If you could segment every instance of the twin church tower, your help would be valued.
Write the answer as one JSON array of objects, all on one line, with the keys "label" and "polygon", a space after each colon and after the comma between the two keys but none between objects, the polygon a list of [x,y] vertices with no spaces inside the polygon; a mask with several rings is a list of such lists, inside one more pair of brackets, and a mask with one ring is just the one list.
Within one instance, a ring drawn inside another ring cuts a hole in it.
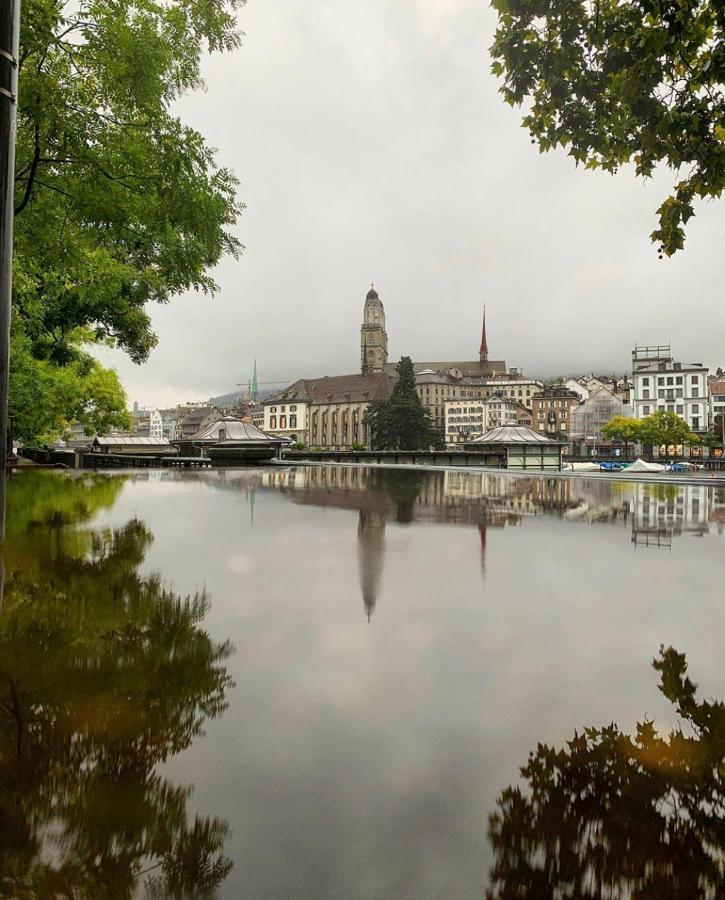
[{"label": "twin church tower", "polygon": [[[383,304],[372,284],[365,300],[363,322],[361,329],[360,343],[361,351],[361,371],[362,375],[385,372],[388,359],[388,338],[385,326],[385,313]],[[482,373],[488,373],[489,369],[501,368],[505,371],[505,362],[497,363],[489,363],[486,330],[486,319],[484,306],[482,332],[478,366]]]}]

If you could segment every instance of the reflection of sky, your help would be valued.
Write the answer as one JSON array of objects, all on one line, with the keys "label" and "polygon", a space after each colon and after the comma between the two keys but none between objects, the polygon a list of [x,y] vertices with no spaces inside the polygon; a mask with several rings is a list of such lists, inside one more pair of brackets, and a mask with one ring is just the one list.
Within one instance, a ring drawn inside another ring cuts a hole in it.
[{"label": "reflection of sky", "polygon": [[[207,736],[168,765],[174,778],[197,785],[193,800],[201,810],[229,819],[233,833],[227,848],[236,865],[221,891],[221,897],[370,898],[479,898],[483,892],[489,856],[485,837],[488,811],[539,740],[560,744],[578,727],[615,721],[626,729],[647,713],[665,726],[673,721],[649,663],[662,642],[687,652],[692,674],[706,696],[725,696],[721,649],[725,617],[720,594],[723,542],[714,532],[697,538],[684,531],[668,553],[633,550],[629,520],[607,527],[560,515],[527,515],[519,526],[487,529],[485,582],[482,578],[480,530],[474,523],[446,524],[428,514],[410,524],[385,522],[384,561],[375,611],[368,626],[361,595],[358,509],[295,502],[293,494],[258,485],[252,529],[249,494],[242,486],[220,491],[217,472],[176,479],[129,482],[105,521],[121,524],[137,514],[156,536],[145,565],[184,592],[207,586],[212,604],[206,626],[216,640],[228,638],[237,646],[229,667],[236,684],[226,716],[208,725]],[[635,495],[629,485],[616,491],[615,505]]]}]

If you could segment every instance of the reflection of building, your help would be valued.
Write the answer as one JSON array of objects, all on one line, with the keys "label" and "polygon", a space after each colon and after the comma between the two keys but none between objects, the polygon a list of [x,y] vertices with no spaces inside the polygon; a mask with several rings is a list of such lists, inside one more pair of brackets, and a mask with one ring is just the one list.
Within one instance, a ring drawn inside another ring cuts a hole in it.
[{"label": "reflection of building", "polygon": [[714,494],[704,485],[667,485],[634,483],[631,503],[632,513],[632,541],[635,545],[671,549],[672,538],[687,534],[702,536],[709,532],[709,505],[714,502]]},{"label": "reflection of building", "polygon": [[385,517],[378,512],[360,509],[358,524],[358,553],[360,585],[368,623],[375,608],[381,585],[384,555]]}]

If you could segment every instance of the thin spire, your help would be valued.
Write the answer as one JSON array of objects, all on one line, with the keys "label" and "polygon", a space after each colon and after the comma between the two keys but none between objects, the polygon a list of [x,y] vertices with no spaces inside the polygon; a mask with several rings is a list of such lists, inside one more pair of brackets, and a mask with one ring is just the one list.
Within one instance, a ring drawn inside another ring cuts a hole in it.
[{"label": "thin spire", "polygon": [[488,350],[486,328],[486,308],[484,303],[483,310],[483,316],[482,333],[480,349],[480,362],[483,363],[488,361]]},{"label": "thin spire", "polygon": [[256,402],[258,393],[258,383],[257,366],[256,355],[254,361],[254,366],[252,383],[251,388],[252,395],[251,399]]}]

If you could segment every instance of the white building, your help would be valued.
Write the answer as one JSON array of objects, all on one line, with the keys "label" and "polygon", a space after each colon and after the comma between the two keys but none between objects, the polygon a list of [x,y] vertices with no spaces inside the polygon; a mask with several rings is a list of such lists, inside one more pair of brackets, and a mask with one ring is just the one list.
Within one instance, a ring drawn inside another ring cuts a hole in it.
[{"label": "white building", "polygon": [[262,429],[265,433],[282,435],[296,442],[305,443],[308,424],[308,411],[309,401],[296,398],[289,401],[279,397],[266,400],[263,404],[264,416]]},{"label": "white building", "polygon": [[581,402],[589,398],[591,391],[583,383],[573,378],[564,380],[563,387],[577,394]]},{"label": "white building", "polygon": [[634,418],[640,419],[662,410],[672,412],[684,419],[694,433],[705,432],[709,429],[710,413],[708,394],[708,368],[699,363],[682,363],[673,361],[669,346],[636,347],[632,355],[632,375],[633,387],[631,397]]},{"label": "white building", "polygon": [[445,440],[447,445],[463,444],[479,437],[490,429],[502,425],[517,424],[520,413],[519,403],[504,396],[492,396],[484,399],[478,398],[444,401],[445,419]]}]

